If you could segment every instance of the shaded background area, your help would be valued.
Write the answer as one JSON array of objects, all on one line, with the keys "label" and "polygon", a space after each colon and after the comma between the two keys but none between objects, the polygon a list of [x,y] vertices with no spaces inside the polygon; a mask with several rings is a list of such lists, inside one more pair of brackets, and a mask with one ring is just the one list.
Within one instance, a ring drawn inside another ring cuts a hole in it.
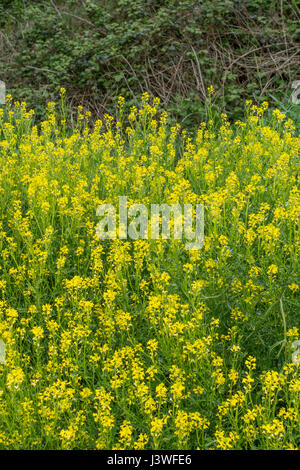
[{"label": "shaded background area", "polygon": [[135,104],[140,94],[145,91],[161,98],[162,105],[168,109],[173,119],[192,129],[205,117],[205,101],[207,97],[207,87],[212,84],[215,88],[213,103],[216,114],[225,111],[235,120],[243,115],[244,99],[250,98],[257,102],[267,99],[295,120],[299,120],[299,106],[293,105],[290,100],[292,82],[300,78],[300,8],[297,0],[280,1],[258,0],[178,0],[62,0],[2,0],[0,7],[0,79],[6,82],[8,91],[17,99],[27,101],[28,105],[35,108],[38,119],[44,116],[46,101],[56,100],[61,86],[67,88],[67,98],[71,108],[80,104],[92,112],[93,117],[101,118],[105,112],[114,112],[117,97],[122,94],[131,106]]}]

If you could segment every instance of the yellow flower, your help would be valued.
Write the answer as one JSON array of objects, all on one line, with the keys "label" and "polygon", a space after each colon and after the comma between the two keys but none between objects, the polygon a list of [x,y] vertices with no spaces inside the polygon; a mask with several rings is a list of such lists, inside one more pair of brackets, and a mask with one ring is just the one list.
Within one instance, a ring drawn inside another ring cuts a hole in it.
[{"label": "yellow flower", "polygon": [[288,286],[290,290],[291,290],[293,294],[299,290],[299,285],[295,283],[292,283]]},{"label": "yellow flower", "polygon": [[276,275],[278,272],[278,267],[276,265],[272,264],[268,267],[268,268],[267,272],[269,276]]}]

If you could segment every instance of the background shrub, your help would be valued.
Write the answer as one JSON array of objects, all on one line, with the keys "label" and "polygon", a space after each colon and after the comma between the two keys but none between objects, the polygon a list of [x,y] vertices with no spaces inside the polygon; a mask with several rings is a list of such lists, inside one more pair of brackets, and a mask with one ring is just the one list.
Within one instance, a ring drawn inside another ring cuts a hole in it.
[{"label": "background shrub", "polygon": [[213,84],[216,90],[213,100],[216,110],[228,111],[233,118],[239,118],[243,111],[243,100],[250,97],[258,103],[267,98],[278,107],[279,103],[294,119],[298,119],[296,106],[290,104],[291,83],[299,77],[299,25],[300,11],[296,0],[283,1],[249,0],[130,0],[53,0],[49,1],[3,0],[0,7],[0,61],[1,79],[7,82],[8,88],[15,98],[27,101],[44,118],[45,101],[57,98],[59,87],[64,86],[68,91],[68,98],[70,106],[83,104],[98,118],[115,107],[116,96],[123,95],[129,104],[136,104],[136,96],[145,91],[160,98],[163,104],[176,120],[191,128],[197,125],[205,115],[205,103],[208,85]]}]

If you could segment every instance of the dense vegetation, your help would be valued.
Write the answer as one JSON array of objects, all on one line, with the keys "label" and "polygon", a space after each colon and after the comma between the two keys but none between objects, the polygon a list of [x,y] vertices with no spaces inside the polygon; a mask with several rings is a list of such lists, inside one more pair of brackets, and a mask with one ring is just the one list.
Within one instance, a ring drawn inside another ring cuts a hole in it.
[{"label": "dense vegetation", "polygon": [[[292,83],[299,78],[300,11],[297,1],[235,0],[0,0],[0,80],[7,82],[7,102],[0,106],[0,449],[298,449],[300,445],[299,224],[300,206],[299,176],[300,126],[299,105],[291,103]],[[204,205],[204,245],[200,249],[188,250],[185,239],[176,239],[172,230],[169,239],[99,238],[99,204],[109,204],[118,210],[119,196],[127,196],[128,206],[141,203],[148,214],[152,204]]]},{"label": "dense vegetation", "polygon": [[[196,449],[299,449],[300,372],[299,355],[299,236],[300,195],[298,185],[300,140],[291,121],[276,109],[269,122],[265,117],[267,102],[259,108],[247,103],[246,120],[230,124],[223,114],[221,127],[211,121],[201,124],[194,138],[169,125],[166,113],[156,116],[158,99],[152,103],[144,93],[140,109],[132,108],[128,117],[124,115],[124,100],[119,98],[118,121],[109,116],[91,126],[88,114],[79,111],[72,133],[66,132],[64,92],[60,106],[49,102],[47,119],[38,127],[32,125],[33,113],[22,104],[11,105],[11,96],[0,118],[0,339],[0,448],[11,449]],[[101,203],[117,204],[120,195],[127,195],[129,204],[142,203],[148,207],[153,203],[203,203],[205,207],[205,245],[199,250],[187,250],[183,240],[114,239],[98,240],[96,208]]]},{"label": "dense vegetation", "polygon": [[297,110],[289,101],[292,82],[299,78],[299,64],[300,12],[297,0],[280,1],[254,0],[84,0],[2,0],[0,6],[0,79],[7,81],[9,91],[17,99],[27,101],[30,106],[34,106],[38,118],[45,115],[45,102],[56,99],[61,86],[66,87],[70,106],[83,104],[95,118],[101,118],[105,112],[114,110],[118,95],[124,95],[129,106],[137,103],[136,97],[145,91],[160,97],[163,107],[168,109],[170,115],[188,128],[194,128],[205,116],[206,110],[204,104],[207,97],[207,87],[212,83],[216,90],[213,99],[216,115],[221,110],[228,112],[232,118],[241,118],[243,111],[243,99],[250,98],[258,103],[267,98],[270,103],[288,110],[295,122]]}]

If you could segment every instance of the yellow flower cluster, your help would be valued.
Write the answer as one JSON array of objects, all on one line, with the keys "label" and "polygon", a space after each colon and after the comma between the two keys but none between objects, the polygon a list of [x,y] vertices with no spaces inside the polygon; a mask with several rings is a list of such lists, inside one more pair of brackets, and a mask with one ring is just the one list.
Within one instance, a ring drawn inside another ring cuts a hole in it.
[{"label": "yellow flower cluster", "polygon": [[[299,447],[300,371],[293,346],[299,339],[299,236],[300,192],[297,184],[300,141],[292,124],[277,110],[267,119],[267,103],[259,107],[246,103],[246,122],[230,123],[224,113],[219,129],[212,123],[201,123],[195,136],[191,137],[177,125],[169,126],[167,112],[159,112],[159,100],[143,94],[140,107],[129,108],[123,98],[119,99],[118,120],[108,115],[92,124],[90,115],[81,108],[71,130],[66,119],[60,121],[59,104],[49,103],[47,119],[37,126],[25,103],[13,103],[10,97],[0,116],[0,338],[5,345],[5,361],[0,362],[0,449],[294,449]],[[148,240],[98,239],[96,208],[103,203],[118,205],[119,196],[128,197],[128,204],[205,204],[205,235],[203,248],[197,251],[186,250],[184,240]]]}]

